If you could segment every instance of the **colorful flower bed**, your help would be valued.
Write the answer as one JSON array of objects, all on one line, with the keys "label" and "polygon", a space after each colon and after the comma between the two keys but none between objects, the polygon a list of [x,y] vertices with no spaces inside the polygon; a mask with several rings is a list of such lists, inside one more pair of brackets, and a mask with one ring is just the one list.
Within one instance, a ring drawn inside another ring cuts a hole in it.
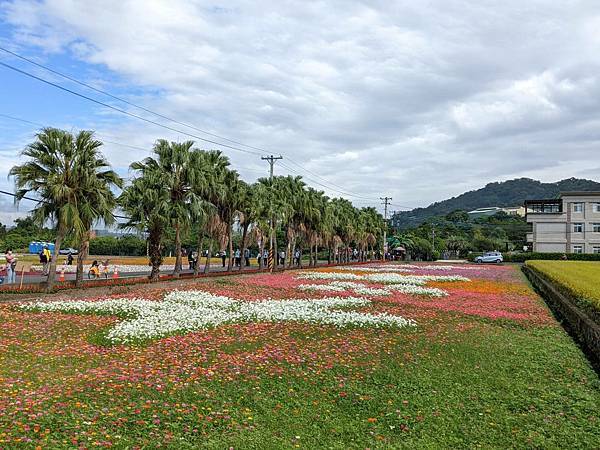
[{"label": "colorful flower bed", "polygon": [[576,346],[562,330],[538,296],[528,286],[515,266],[491,267],[387,264],[190,280],[175,289],[169,283],[137,286],[131,294],[84,296],[66,293],[22,303],[0,304],[0,448],[358,448],[537,447],[594,448],[600,440],[600,381]]}]

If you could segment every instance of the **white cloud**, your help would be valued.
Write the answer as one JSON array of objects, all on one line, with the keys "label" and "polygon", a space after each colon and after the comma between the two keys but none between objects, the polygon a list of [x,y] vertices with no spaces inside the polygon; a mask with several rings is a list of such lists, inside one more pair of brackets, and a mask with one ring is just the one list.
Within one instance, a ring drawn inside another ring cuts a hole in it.
[{"label": "white cloud", "polygon": [[[388,193],[401,204],[424,205],[495,180],[530,175],[549,181],[582,174],[597,159],[600,95],[597,23],[600,19],[600,3],[578,0],[559,2],[537,0],[494,3],[467,1],[400,2],[320,1],[310,2],[232,1],[223,6],[207,1],[126,1],[80,2],[73,0],[12,0],[2,3],[3,20],[14,28],[13,40],[25,48],[52,54],[66,53],[89,64],[94,71],[93,82],[108,89],[106,67],[131,85],[148,89],[132,98],[143,105],[196,126],[249,144],[285,154],[340,186],[373,198]],[[148,148],[157,136],[182,140],[188,137],[110,114],[102,123],[85,124],[130,144]],[[228,152],[242,173],[253,179],[267,169],[255,156]],[[121,169],[144,153],[107,145],[107,154]]]}]

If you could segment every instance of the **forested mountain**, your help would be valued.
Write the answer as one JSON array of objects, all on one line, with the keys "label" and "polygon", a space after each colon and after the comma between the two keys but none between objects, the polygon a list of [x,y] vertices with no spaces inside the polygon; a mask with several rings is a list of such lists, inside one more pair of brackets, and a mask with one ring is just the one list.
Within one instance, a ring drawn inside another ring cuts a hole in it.
[{"label": "forested mountain", "polygon": [[418,225],[430,217],[447,214],[455,210],[461,210],[468,211],[479,208],[497,206],[502,207],[522,205],[525,200],[532,199],[554,198],[562,191],[600,191],[600,183],[591,180],[571,178],[552,183],[543,183],[539,181],[527,178],[520,178],[503,182],[495,182],[487,184],[484,188],[467,192],[455,197],[442,201],[434,203],[425,208],[417,208],[410,211],[404,211],[396,214],[396,222],[400,228],[406,228]]}]

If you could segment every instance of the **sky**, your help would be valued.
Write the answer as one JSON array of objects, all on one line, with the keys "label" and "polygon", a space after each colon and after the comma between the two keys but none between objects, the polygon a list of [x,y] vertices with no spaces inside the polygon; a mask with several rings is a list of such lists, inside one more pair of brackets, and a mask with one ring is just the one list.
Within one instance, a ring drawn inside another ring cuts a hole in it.
[{"label": "sky", "polygon": [[[129,164],[150,155],[155,139],[195,140],[199,149],[222,149],[245,180],[250,182],[268,174],[268,164],[260,159],[261,153],[285,156],[274,166],[277,175],[303,175],[308,183],[332,196],[348,197],[357,206],[380,206],[380,196],[392,197],[391,211],[422,206],[495,182],[524,176],[550,182],[576,176],[600,181],[600,1],[519,0],[339,1],[279,1],[104,0],[96,3],[73,0],[0,0],[0,46],[114,95],[195,128],[179,125],[88,89],[0,51],[0,61],[103,102],[175,129],[170,130],[116,112],[0,66],[0,190],[14,190],[7,171],[24,160],[19,153],[42,125],[72,130],[91,129],[105,142],[104,153],[119,173],[130,178]],[[0,196],[0,222],[7,223],[27,213],[30,203],[23,202],[17,211],[10,198]],[[237,147],[245,152],[197,140],[198,136]],[[229,139],[213,138],[197,129]]]}]

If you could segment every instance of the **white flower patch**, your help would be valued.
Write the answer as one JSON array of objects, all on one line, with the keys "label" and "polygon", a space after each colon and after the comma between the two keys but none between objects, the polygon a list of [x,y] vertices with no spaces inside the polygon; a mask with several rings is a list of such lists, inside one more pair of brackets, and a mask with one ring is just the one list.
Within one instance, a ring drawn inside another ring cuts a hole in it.
[{"label": "white flower patch", "polygon": [[332,325],[340,327],[349,325],[378,327],[391,326],[396,327],[417,326],[413,320],[384,313],[375,315],[341,309],[369,306],[371,302],[364,298],[346,298],[334,297],[322,299],[267,300],[251,302],[234,300],[227,297],[214,295],[203,291],[174,291],[165,296],[164,301],[152,301],[144,299],[110,299],[99,301],[72,301],[36,302],[20,305],[19,308],[29,311],[57,312],[118,315],[125,318],[107,333],[107,338],[114,343],[125,343],[141,339],[151,339],[177,333],[184,333],[221,325],[227,323],[270,322],[293,321]]},{"label": "white flower patch", "polygon": [[308,291],[332,291],[341,292],[347,290],[346,288],[339,286],[335,286],[332,284],[302,284],[297,287],[301,290]]},{"label": "white flower patch", "polygon": [[357,288],[366,287],[367,286],[363,283],[354,282],[350,281],[333,281],[328,285],[340,287],[347,289],[353,289]]},{"label": "white flower patch", "polygon": [[384,288],[374,288],[365,286],[363,287],[357,287],[353,289],[353,292],[360,295],[375,296],[387,296],[391,294],[390,291]]},{"label": "white flower patch", "polygon": [[389,284],[401,284],[424,285],[429,281],[451,282],[456,281],[469,281],[471,280],[463,276],[455,275],[401,275],[393,273],[378,273],[366,275],[362,278],[371,281]]},{"label": "white flower patch", "polygon": [[400,292],[406,294],[417,295],[421,295],[433,297],[441,297],[449,295],[447,292],[441,289],[437,288],[426,287],[408,284],[396,284],[387,286],[386,289]]},{"label": "white flower patch", "polygon": [[383,288],[378,288],[370,287],[362,283],[339,281],[334,281],[330,283],[317,285],[318,284],[303,285],[297,286],[303,290],[328,291],[351,291],[355,294],[369,296],[386,296],[391,295],[392,291],[397,291],[408,294],[429,296],[434,297],[448,296],[448,293],[442,289],[425,287],[409,284],[390,284]]},{"label": "white flower patch", "polygon": [[332,272],[322,272],[312,271],[310,272],[301,272],[297,278],[305,279],[320,280],[359,280],[364,278],[362,276],[350,273]]},{"label": "white flower patch", "polygon": [[412,269],[404,266],[377,266],[373,267],[369,266],[346,266],[342,267],[335,268],[337,269],[347,271],[352,271],[375,272],[405,272],[410,273],[414,271]]}]

